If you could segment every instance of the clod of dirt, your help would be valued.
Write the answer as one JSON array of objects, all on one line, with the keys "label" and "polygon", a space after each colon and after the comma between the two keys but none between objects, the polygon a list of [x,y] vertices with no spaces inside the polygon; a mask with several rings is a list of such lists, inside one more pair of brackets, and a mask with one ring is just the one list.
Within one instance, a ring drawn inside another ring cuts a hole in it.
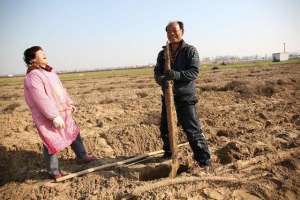
[{"label": "clod of dirt", "polygon": [[216,91],[221,91],[221,89],[215,86],[211,86],[205,85],[200,87],[200,92],[202,92],[209,91],[207,92]]},{"label": "clod of dirt", "polygon": [[262,112],[258,113],[258,116],[262,119],[266,120],[267,118],[264,113],[260,113]]},{"label": "clod of dirt", "polygon": [[148,95],[148,93],[144,92],[138,92],[136,95],[141,98],[147,97]]},{"label": "clod of dirt", "polygon": [[[171,171],[171,165],[169,164],[161,164],[154,167],[148,167],[141,171],[139,175],[139,180],[142,181],[149,181],[157,179],[164,178],[168,177]],[[188,170],[188,166],[184,165],[179,165],[179,167],[177,171],[177,175],[178,175]]]},{"label": "clod of dirt", "polygon": [[267,128],[273,124],[268,120],[267,122],[266,120],[265,127],[266,128]]},{"label": "clod of dirt", "polygon": [[97,119],[96,122],[97,127],[101,127],[99,128],[103,127],[104,124],[103,121],[102,121],[99,119]]},{"label": "clod of dirt", "polygon": [[7,94],[5,93],[0,96],[0,100],[12,100],[16,99],[22,95],[16,93],[12,94]]},{"label": "clod of dirt", "polygon": [[285,81],[284,81],[280,79],[278,79],[277,82],[278,85],[282,85],[285,84]]},{"label": "clod of dirt", "polygon": [[235,190],[232,194],[231,198],[234,199],[247,199],[258,200],[261,198],[259,198],[256,196],[255,196],[247,191],[243,189],[238,189],[240,190]]},{"label": "clod of dirt", "polygon": [[9,105],[2,110],[4,113],[12,113],[16,108],[20,106],[20,103],[13,103]]},{"label": "clod of dirt", "polygon": [[25,129],[24,127],[24,131],[30,132],[29,131],[35,128],[31,125],[26,125]]},{"label": "clod of dirt", "polygon": [[230,137],[234,134],[230,131],[226,130],[221,129],[223,130],[218,130],[216,134],[218,137],[224,136],[225,137]]},{"label": "clod of dirt", "polygon": [[227,164],[233,162],[235,160],[240,160],[242,156],[241,151],[241,146],[234,142],[230,142],[225,145],[225,146],[221,148],[216,151],[217,156],[221,164]]},{"label": "clod of dirt", "polygon": [[141,171],[140,170],[139,179],[141,181],[148,181],[157,179],[161,178],[168,177],[171,170],[171,165],[166,164],[162,164],[154,167],[148,167]]},{"label": "clod of dirt", "polygon": [[243,85],[245,85],[245,82],[239,81],[234,81],[236,80],[232,81],[231,81],[227,83],[224,87],[224,91],[226,91],[235,90],[239,88]]},{"label": "clod of dirt", "polygon": [[241,96],[246,97],[250,97],[254,94],[253,93],[252,89],[247,86],[247,82],[237,81],[233,80],[235,81],[232,81],[226,84],[223,89],[225,91],[233,91],[238,92]]},{"label": "clod of dirt", "polygon": [[253,93],[252,89],[248,87],[246,82],[238,81],[234,81],[236,80],[232,81],[231,81],[224,86],[225,87],[209,86],[207,85],[200,87],[200,91],[202,92],[205,91],[217,91],[215,92],[222,91],[224,92],[229,91],[233,91],[238,93],[243,97],[250,97],[254,94]]},{"label": "clod of dirt", "polygon": [[208,199],[212,199],[219,200],[224,199],[224,195],[216,190],[211,189],[207,189],[207,188],[203,190],[203,192]]},{"label": "clod of dirt", "polygon": [[253,151],[253,155],[254,157],[262,155],[272,151],[271,147],[266,144],[262,142],[258,141],[258,142],[252,144],[254,150]]},{"label": "clod of dirt", "polygon": [[[156,163],[138,164],[126,167],[123,167],[119,169],[122,173],[125,176],[131,179],[136,179],[140,181],[149,181],[169,177],[170,174],[172,169],[170,160],[166,160],[166,161],[160,163]],[[188,171],[189,169],[189,165],[187,164],[180,164],[177,170],[177,175]]]},{"label": "clod of dirt", "polygon": [[259,86],[258,85],[257,90],[258,94],[263,96],[270,97],[275,93],[275,89],[273,85],[275,84],[267,82],[265,85]]},{"label": "clod of dirt", "polygon": [[296,114],[292,116],[291,120],[292,124],[293,122],[294,124],[299,126],[300,124],[300,115]]},{"label": "clod of dirt", "polygon": [[287,168],[287,169],[292,170],[296,170],[297,168],[297,164],[292,160],[289,159],[282,161],[279,163],[277,164],[280,165]]}]

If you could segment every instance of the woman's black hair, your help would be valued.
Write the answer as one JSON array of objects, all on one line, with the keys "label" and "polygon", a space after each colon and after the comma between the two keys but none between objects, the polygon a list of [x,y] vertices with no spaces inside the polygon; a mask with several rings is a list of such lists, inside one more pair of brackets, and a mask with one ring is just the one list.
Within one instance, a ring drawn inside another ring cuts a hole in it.
[{"label": "woman's black hair", "polygon": [[23,58],[25,63],[28,65],[32,64],[32,60],[35,59],[36,53],[37,51],[42,50],[44,50],[39,46],[33,46],[29,48],[24,51],[24,56]]}]

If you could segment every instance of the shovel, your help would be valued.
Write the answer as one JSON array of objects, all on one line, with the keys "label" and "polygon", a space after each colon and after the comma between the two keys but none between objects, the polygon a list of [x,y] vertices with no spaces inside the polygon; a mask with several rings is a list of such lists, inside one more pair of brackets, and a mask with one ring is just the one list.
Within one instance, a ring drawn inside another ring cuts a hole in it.
[{"label": "shovel", "polygon": [[[177,120],[175,107],[174,103],[173,86],[173,81],[169,80],[168,80],[165,86],[164,90],[166,110],[167,115],[168,129],[168,133],[170,144],[172,154],[171,161],[171,169],[169,175],[170,178],[175,178],[179,167],[179,165],[177,157],[177,129],[176,122]],[[168,41],[164,52],[165,59],[164,72],[167,72],[171,70],[170,53],[170,47]]]}]

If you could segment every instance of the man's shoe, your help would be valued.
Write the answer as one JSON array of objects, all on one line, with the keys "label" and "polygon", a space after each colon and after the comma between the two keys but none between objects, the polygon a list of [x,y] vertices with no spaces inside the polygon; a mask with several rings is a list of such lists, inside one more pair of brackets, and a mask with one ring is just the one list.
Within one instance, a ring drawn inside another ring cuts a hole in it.
[{"label": "man's shoe", "polygon": [[209,159],[204,161],[200,160],[202,161],[197,161],[197,164],[201,167],[210,167],[211,165],[211,160]]},{"label": "man's shoe", "polygon": [[90,155],[86,155],[85,157],[81,159],[77,159],[77,164],[86,164],[91,162],[95,160],[96,160],[98,159],[94,156]]}]

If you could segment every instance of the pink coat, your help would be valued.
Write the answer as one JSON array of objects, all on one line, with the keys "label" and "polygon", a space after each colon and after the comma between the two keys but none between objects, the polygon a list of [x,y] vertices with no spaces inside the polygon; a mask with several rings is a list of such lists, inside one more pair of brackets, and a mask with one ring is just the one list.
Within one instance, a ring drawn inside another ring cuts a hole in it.
[{"label": "pink coat", "polygon": [[[34,69],[27,74],[24,81],[24,93],[26,102],[31,110],[32,114],[33,121],[44,144],[48,149],[49,154],[54,154],[62,150],[71,144],[76,138],[79,132],[79,128],[76,124],[72,117],[72,112],[71,105],[73,102],[70,98],[63,86],[58,76],[54,71],[47,71],[43,69]],[[58,114],[62,117],[65,123],[65,128],[61,129],[55,128],[52,121]]]}]

